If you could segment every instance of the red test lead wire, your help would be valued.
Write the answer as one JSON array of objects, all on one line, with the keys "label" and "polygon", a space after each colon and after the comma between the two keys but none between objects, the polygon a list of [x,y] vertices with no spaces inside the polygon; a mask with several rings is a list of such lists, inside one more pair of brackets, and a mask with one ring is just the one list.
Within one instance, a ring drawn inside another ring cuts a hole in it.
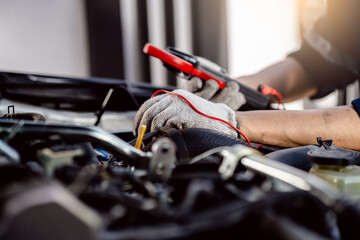
[{"label": "red test lead wire", "polygon": [[179,97],[185,101],[192,109],[201,115],[202,115],[211,119],[213,119],[224,123],[228,125],[239,133],[245,138],[249,145],[251,145],[251,144],[250,140],[246,137],[247,136],[240,131],[240,130],[230,123],[222,119],[208,115],[199,111],[192,103],[183,96],[179,94],[172,92],[166,91],[168,90],[158,90],[151,96],[153,97],[157,95],[157,94],[162,92],[165,93]]}]

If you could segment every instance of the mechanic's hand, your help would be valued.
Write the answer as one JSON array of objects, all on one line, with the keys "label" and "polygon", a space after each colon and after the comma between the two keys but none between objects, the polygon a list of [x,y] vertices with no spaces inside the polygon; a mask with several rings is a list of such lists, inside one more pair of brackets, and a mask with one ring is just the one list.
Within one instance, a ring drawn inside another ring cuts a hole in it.
[{"label": "mechanic's hand", "polygon": [[[163,94],[147,100],[140,108],[135,116],[133,132],[135,136],[139,133],[141,125],[146,125],[148,130],[153,131],[163,126],[175,127],[179,129],[188,128],[203,128],[215,130],[237,137],[237,132],[226,124],[217,120],[211,119],[201,115],[195,111],[182,99],[180,97],[168,94]],[[228,122],[235,126],[236,124],[235,112],[223,103],[212,103],[185,90],[180,89],[173,92],[183,96],[189,101],[201,112],[211,116],[219,118]]]},{"label": "mechanic's hand", "polygon": [[235,82],[228,82],[225,88],[219,91],[219,86],[215,80],[210,80],[204,81],[199,78],[195,77],[190,80],[185,82],[183,87],[184,89],[212,102],[219,103],[223,103],[229,106],[232,110],[237,110],[247,102],[243,94],[239,90],[239,85]]}]

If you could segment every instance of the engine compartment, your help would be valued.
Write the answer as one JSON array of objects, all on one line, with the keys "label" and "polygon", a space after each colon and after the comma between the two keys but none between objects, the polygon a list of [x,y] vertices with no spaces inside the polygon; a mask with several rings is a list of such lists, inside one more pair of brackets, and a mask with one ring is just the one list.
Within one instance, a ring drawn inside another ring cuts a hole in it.
[{"label": "engine compartment", "polygon": [[[271,146],[263,146],[257,150],[258,145],[250,146],[240,140],[215,131],[203,129],[185,129],[180,131],[172,128],[165,128],[146,134],[141,150],[134,147],[135,138],[130,131],[109,132],[97,126],[63,123],[51,123],[34,113],[16,115],[10,111],[0,121],[0,239],[232,239],[241,237],[247,239],[351,239],[358,238],[359,234],[353,226],[360,221],[358,202],[340,192],[326,181],[316,176],[265,157],[264,153],[279,150]],[[23,89],[30,87],[2,80],[0,86],[4,97],[12,98],[9,94],[12,86]],[[99,105],[94,110],[98,113],[107,109],[108,103],[104,103],[104,95],[98,95],[94,87],[91,94]],[[47,99],[32,101],[38,103],[62,101],[64,92],[60,91],[55,94],[50,94]],[[81,109],[82,103],[78,99],[71,103],[73,109]],[[124,101],[114,98],[118,104],[127,107],[129,93]],[[35,89],[39,82],[28,76],[30,86]],[[22,101],[30,97],[20,98],[18,88],[13,100]],[[50,78],[36,78],[49,83]],[[56,82],[46,87],[57,88]],[[136,97],[136,89],[129,94]],[[25,75],[16,75],[18,80]]]}]

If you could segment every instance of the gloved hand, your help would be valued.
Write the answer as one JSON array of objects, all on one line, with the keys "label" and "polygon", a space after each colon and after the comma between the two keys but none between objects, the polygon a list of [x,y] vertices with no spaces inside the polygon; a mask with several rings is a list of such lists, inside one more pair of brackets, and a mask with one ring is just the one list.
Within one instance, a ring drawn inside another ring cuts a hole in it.
[{"label": "gloved hand", "polygon": [[[201,115],[194,110],[182,99],[180,97],[168,94],[163,94],[147,100],[139,109],[135,117],[133,130],[134,136],[139,133],[141,125],[146,125],[148,130],[153,131],[163,126],[175,127],[179,129],[188,128],[203,128],[215,130],[237,137],[237,132],[225,123],[212,119],[206,117]],[[172,92],[182,95],[189,101],[201,112],[211,116],[219,118],[228,122],[235,126],[237,125],[234,111],[230,109],[227,105],[220,103],[213,103],[184,90],[180,89]]]},{"label": "gloved hand", "polygon": [[184,89],[212,102],[219,103],[223,103],[229,106],[233,110],[237,110],[247,102],[243,94],[239,90],[239,85],[235,82],[228,82],[225,88],[219,91],[219,86],[215,80],[204,81],[199,78],[195,77],[190,80],[186,81],[183,87]]}]

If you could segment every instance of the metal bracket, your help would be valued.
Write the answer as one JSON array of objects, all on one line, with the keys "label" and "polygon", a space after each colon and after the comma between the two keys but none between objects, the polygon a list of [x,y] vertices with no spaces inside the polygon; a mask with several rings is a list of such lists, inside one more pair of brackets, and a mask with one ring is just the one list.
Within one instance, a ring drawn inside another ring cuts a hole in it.
[{"label": "metal bracket", "polygon": [[162,137],[157,140],[152,146],[151,150],[153,154],[153,158],[150,160],[149,169],[149,174],[151,179],[160,179],[163,181],[167,181],[170,177],[175,166],[176,160],[177,160],[176,155],[176,149],[175,145],[172,140],[166,137]]},{"label": "metal bracket", "polygon": [[9,105],[8,108],[8,114],[11,114],[10,111],[10,109],[12,109],[12,113],[13,115],[15,112],[15,106],[13,105]]},{"label": "metal bracket", "polygon": [[223,158],[222,162],[218,170],[224,180],[228,179],[233,176],[239,161],[244,157],[248,155],[261,155],[261,153],[253,149],[249,148],[243,148],[237,145],[236,145],[232,147],[228,147],[220,152],[220,154]]}]

